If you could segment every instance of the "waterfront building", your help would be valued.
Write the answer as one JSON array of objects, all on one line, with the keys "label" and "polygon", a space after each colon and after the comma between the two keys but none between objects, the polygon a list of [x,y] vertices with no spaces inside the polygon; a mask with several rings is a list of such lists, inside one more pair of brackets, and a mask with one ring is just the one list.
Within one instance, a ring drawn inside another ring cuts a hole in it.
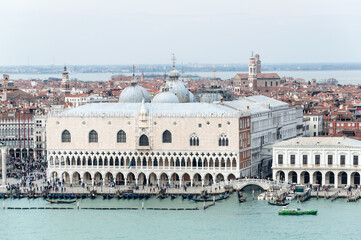
[{"label": "waterfront building", "polygon": [[302,109],[291,106],[284,102],[260,95],[256,95],[233,101],[226,101],[225,104],[236,109],[250,113],[252,126],[251,131],[252,165],[243,170],[243,176],[252,176],[265,177],[271,175],[272,157],[272,145],[275,143],[297,137],[297,136],[302,135],[303,125],[303,118]]},{"label": "waterfront building", "polygon": [[239,94],[243,91],[256,91],[260,90],[273,89],[279,87],[281,79],[277,73],[261,73],[261,62],[259,54],[253,55],[253,51],[249,63],[249,73],[241,73],[237,74],[233,79],[233,85],[235,94]]},{"label": "waterfront building", "polygon": [[343,137],[301,137],[278,143],[273,145],[273,178],[280,180],[284,180],[293,183],[305,184],[309,183],[312,184],[329,185],[335,188],[349,186],[360,185],[360,172],[361,141]]},{"label": "waterfront building", "polygon": [[251,165],[250,136],[250,117],[248,113],[233,109],[220,103],[142,103],[111,103],[89,104],[49,116],[47,120],[48,173],[50,179],[61,179],[66,183],[74,183],[85,182],[89,184],[106,184],[110,182],[127,185],[132,184],[183,184],[207,185],[217,181],[239,178],[242,169]]}]

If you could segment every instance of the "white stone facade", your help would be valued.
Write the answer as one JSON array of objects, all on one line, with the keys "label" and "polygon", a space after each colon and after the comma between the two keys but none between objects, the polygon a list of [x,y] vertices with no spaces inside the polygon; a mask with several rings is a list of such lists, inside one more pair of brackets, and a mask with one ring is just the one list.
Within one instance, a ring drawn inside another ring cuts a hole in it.
[{"label": "white stone facade", "polygon": [[340,137],[313,137],[309,138],[297,138],[273,145],[273,178],[280,180],[284,180],[290,182],[303,184],[308,183],[313,184],[330,185],[337,188],[338,187],[360,185],[361,163],[361,141]]},{"label": "white stone facade", "polygon": [[68,183],[76,184],[83,182],[90,184],[105,184],[112,182],[123,185],[134,184],[183,184],[207,185],[217,181],[239,177],[242,168],[250,164],[250,135],[250,120],[249,113],[236,110],[220,104],[194,103],[107,103],[105,104],[90,104],[49,116],[47,122],[48,174],[49,179],[61,179]]}]

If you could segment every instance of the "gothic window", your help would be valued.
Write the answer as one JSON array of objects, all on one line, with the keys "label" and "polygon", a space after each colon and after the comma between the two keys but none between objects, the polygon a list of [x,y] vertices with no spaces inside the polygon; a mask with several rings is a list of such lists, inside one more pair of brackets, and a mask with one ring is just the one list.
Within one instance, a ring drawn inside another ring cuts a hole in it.
[{"label": "gothic window", "polygon": [[172,143],[172,133],[171,135],[170,131],[167,130],[163,132],[162,139],[163,143]]},{"label": "gothic window", "polygon": [[90,143],[93,142],[95,143],[98,142],[98,135],[96,131],[94,130],[93,130],[89,132],[89,141]]},{"label": "gothic window", "polygon": [[121,131],[118,131],[117,136],[117,142],[120,143],[125,143],[126,141],[126,134],[123,130],[119,130]]},{"label": "gothic window", "polygon": [[190,138],[190,146],[199,146],[199,139],[197,135],[196,134],[192,134]]},{"label": "gothic window", "polygon": [[227,146],[229,145],[229,141],[227,135],[223,134],[222,133],[219,137],[218,141],[218,145],[221,146]]},{"label": "gothic window", "polygon": [[141,137],[139,139],[139,146],[149,146],[149,141],[147,136],[145,135],[141,135]]},{"label": "gothic window", "polygon": [[71,142],[71,135],[69,131],[68,130],[64,130],[62,133],[62,137],[61,138],[62,142]]}]

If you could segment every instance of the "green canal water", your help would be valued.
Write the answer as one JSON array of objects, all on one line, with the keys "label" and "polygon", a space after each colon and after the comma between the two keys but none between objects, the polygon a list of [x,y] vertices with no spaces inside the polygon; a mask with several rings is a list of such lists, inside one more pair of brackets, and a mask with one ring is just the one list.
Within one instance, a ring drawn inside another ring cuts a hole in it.
[{"label": "green canal water", "polygon": [[[190,211],[167,211],[141,210],[141,200],[131,200],[119,199],[104,200],[100,198],[94,200],[88,199],[80,200],[80,207],[114,207],[118,208],[125,207],[136,207],[140,210],[22,210],[0,209],[0,239],[130,239],[258,239],[361,239],[360,228],[361,202],[353,203],[347,203],[345,199],[339,199],[333,202],[322,199],[312,199],[304,203],[291,202],[290,208],[317,209],[319,212],[317,216],[280,216],[276,213],[281,207],[267,205],[266,201],[251,200],[251,196],[248,192],[248,201],[240,204],[235,193],[228,199],[220,202],[206,210]],[[160,207],[173,208],[184,208],[203,207],[203,203],[198,203],[178,198],[173,200],[169,199],[160,200],[153,198],[144,201],[145,207],[154,208]],[[42,199],[18,199],[12,200],[6,199],[4,207],[55,207],[51,204]],[[56,207],[71,207],[68,205],[60,205]]]}]

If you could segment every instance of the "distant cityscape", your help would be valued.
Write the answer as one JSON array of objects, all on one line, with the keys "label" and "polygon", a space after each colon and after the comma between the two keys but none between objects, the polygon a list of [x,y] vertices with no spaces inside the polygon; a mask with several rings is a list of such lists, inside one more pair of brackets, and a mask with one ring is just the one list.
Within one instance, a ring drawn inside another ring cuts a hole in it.
[{"label": "distant cityscape", "polygon": [[[292,64],[266,64],[262,66],[263,71],[317,71],[342,70],[361,70],[361,63],[296,63]],[[233,71],[248,72],[248,63],[216,64],[188,63],[186,64],[179,64],[179,70],[187,73],[194,72],[211,72],[216,68],[218,71],[225,72]],[[131,73],[130,64],[128,65],[67,65],[72,72],[77,73]],[[28,66],[0,66],[0,72],[5,72],[9,74],[14,73],[42,74],[57,73],[62,73],[64,67],[60,65],[46,65],[34,66],[30,65]],[[152,73],[161,73],[169,71],[172,67],[170,64],[140,64],[136,66],[138,72]]]}]

